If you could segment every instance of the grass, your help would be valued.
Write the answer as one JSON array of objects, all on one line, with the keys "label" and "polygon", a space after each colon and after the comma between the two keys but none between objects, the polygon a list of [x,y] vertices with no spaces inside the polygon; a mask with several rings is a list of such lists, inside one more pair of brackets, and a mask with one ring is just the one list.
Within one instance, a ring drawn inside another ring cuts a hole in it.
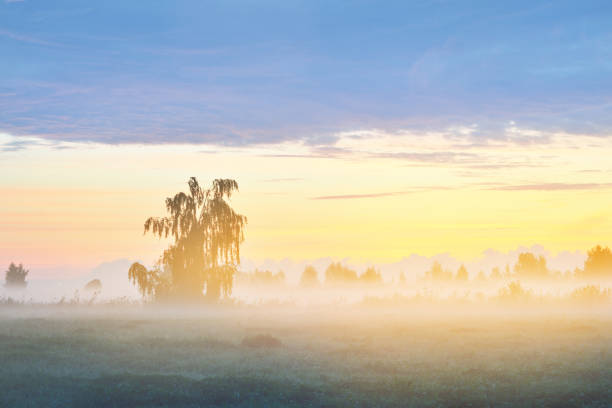
[{"label": "grass", "polygon": [[[443,317],[442,313],[427,315],[389,310],[359,310],[313,311],[297,309],[280,311],[252,308],[178,312],[134,307],[123,309],[86,308],[71,310],[43,308],[7,307],[0,309],[0,407],[266,407],[270,406],[321,407],[576,407],[609,407],[612,400],[612,318],[568,314],[461,316]],[[252,347],[253,338],[264,346]]]}]

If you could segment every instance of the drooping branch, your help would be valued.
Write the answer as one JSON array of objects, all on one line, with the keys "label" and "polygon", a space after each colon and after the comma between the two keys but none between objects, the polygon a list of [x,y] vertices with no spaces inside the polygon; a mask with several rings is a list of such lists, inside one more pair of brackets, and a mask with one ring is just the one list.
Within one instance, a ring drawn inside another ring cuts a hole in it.
[{"label": "drooping branch", "polygon": [[154,294],[155,288],[158,282],[158,280],[153,272],[147,270],[141,263],[135,262],[130,267],[128,273],[128,277],[131,282],[136,285],[143,296],[146,296]]},{"label": "drooping branch", "polygon": [[[229,179],[215,179],[210,189],[203,190],[194,177],[188,180],[189,193],[180,192],[165,201],[168,216],[159,218],[151,217],[144,222],[144,233],[150,232],[159,239],[171,236],[173,241],[169,248],[165,250],[159,261],[171,272],[173,285],[181,286],[183,292],[201,293],[204,287],[212,292],[229,294],[236,266],[241,262],[239,248],[244,238],[244,231],[247,221],[246,217],[235,212],[227,201],[238,188],[237,181]],[[138,276],[146,276],[141,281],[146,288],[155,279],[141,271],[140,275],[134,272],[135,282]]]}]

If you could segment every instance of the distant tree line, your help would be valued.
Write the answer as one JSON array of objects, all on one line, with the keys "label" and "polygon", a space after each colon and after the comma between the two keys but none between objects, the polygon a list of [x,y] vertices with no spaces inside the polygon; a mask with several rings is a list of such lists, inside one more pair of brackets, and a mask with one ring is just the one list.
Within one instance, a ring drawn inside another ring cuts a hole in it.
[{"label": "distant tree line", "polygon": [[[470,275],[465,265],[461,265],[455,272],[444,268],[439,262],[434,261],[431,266],[424,274],[423,279],[434,282],[454,282],[459,284],[471,281],[479,282],[504,280],[511,281],[535,281],[561,277],[582,279],[595,281],[608,279],[612,280],[612,251],[607,247],[598,246],[588,251],[586,260],[582,269],[578,268],[573,271],[558,272],[550,270],[544,257],[528,252],[520,253],[512,269],[508,264],[505,268],[493,267],[488,276],[482,269],[470,279]],[[360,275],[354,270],[338,262],[329,264],[324,273],[323,280],[319,281],[318,271],[312,266],[307,266],[301,276],[299,286],[307,288],[314,288],[322,285],[331,286],[344,286],[354,284],[382,284],[383,280],[380,272],[373,267],[369,267]],[[403,285],[407,282],[403,272],[399,276],[398,284]],[[517,294],[518,287],[508,289]]]},{"label": "distant tree line", "polygon": [[278,271],[276,274],[268,270],[262,270],[256,269],[252,272],[236,272],[236,284],[239,285],[263,286],[270,285],[277,286],[285,284],[286,277],[284,271]]},{"label": "distant tree line", "polygon": [[[423,276],[424,281],[443,283],[466,284],[470,282],[504,281],[508,283],[500,292],[501,298],[519,298],[527,294],[519,282],[539,281],[558,277],[597,280],[612,279],[612,251],[608,248],[599,245],[589,250],[583,268],[565,272],[553,271],[549,268],[545,257],[528,252],[520,253],[513,267],[507,264],[504,268],[494,267],[487,275],[483,270],[471,275],[465,265],[461,265],[455,272],[445,268],[435,260]],[[384,284],[381,272],[371,265],[361,273],[339,262],[331,262],[321,275],[312,265],[306,266],[299,279],[299,287],[304,288],[374,286]],[[233,268],[227,272],[228,285],[264,287],[281,287],[287,285],[285,272],[255,269],[251,272],[239,271]],[[155,294],[155,298],[163,298],[171,292],[171,275],[166,264],[162,270],[160,262],[151,272],[139,264],[134,264],[130,271],[132,279],[138,275],[133,268],[144,268],[139,272],[144,275],[150,272],[151,276],[141,282],[140,288],[143,294]],[[406,285],[405,273],[401,272],[396,283],[400,285]],[[575,296],[585,295],[582,293]]]},{"label": "distant tree line", "polygon": [[[383,280],[381,274],[373,267],[369,267],[361,274],[338,262],[336,263],[332,262],[325,271],[324,276],[324,280],[320,282],[317,270],[311,265],[306,266],[300,278],[299,286],[303,288],[316,288],[323,285],[332,286],[339,286],[361,284],[367,284],[371,285],[382,284]],[[236,285],[265,286],[267,285],[274,286],[284,285],[286,278],[285,274],[282,270],[275,273],[268,270],[262,270],[256,269],[252,272],[236,272]]]},{"label": "distant tree line", "polygon": [[306,288],[314,288],[322,285],[333,286],[341,286],[363,284],[373,285],[382,284],[383,280],[380,272],[373,267],[368,267],[362,274],[358,274],[355,270],[343,265],[339,262],[332,262],[326,269],[324,273],[324,281],[319,281],[318,273],[313,266],[307,266],[303,272],[300,279],[300,286]]},{"label": "distant tree line", "polygon": [[[573,271],[551,271],[544,256],[538,256],[529,252],[520,253],[512,270],[508,264],[503,271],[498,267],[494,267],[488,276],[482,270],[474,277],[474,281],[495,280],[505,279],[510,280],[532,281],[543,280],[558,277],[570,277],[588,280],[603,280],[612,279],[612,251],[608,248],[599,245],[588,251],[586,260],[582,269],[577,268]],[[441,282],[447,281],[465,282],[469,281],[469,274],[465,266],[461,265],[455,273],[448,269],[444,269],[439,262],[434,261],[432,265],[424,274],[424,279]]]}]

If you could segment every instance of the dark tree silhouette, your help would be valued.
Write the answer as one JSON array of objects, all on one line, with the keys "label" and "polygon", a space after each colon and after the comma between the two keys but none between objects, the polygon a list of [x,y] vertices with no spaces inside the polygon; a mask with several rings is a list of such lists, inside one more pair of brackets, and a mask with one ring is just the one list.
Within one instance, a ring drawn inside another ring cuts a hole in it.
[{"label": "dark tree silhouette", "polygon": [[268,270],[262,270],[256,269],[250,273],[244,272],[236,274],[236,281],[245,284],[255,286],[277,286],[285,284],[286,277],[284,271],[278,271],[276,274]]},{"label": "dark tree silhouette", "polygon": [[430,269],[425,273],[425,277],[432,280],[439,281],[449,281],[452,277],[452,272],[444,270],[442,266],[438,261],[434,261]]},{"label": "dark tree silhouette", "polygon": [[301,276],[300,283],[300,287],[311,288],[319,286],[318,274],[315,268],[309,265],[310,266],[306,266]]},{"label": "dark tree silhouette", "polygon": [[347,267],[342,266],[340,262],[336,263],[331,263],[326,270],[325,275],[325,280],[326,284],[338,285],[339,284],[355,283],[358,282],[358,276],[356,272]]},{"label": "dark tree silhouette", "polygon": [[608,302],[612,294],[611,290],[607,288],[602,289],[598,286],[594,285],[588,285],[576,289],[570,294],[570,298],[575,301],[587,303]]},{"label": "dark tree silhouette", "polygon": [[86,284],[83,289],[88,292],[100,292],[102,289],[102,284],[100,280],[98,279],[93,279]]},{"label": "dark tree silhouette", "polygon": [[514,267],[514,271],[517,277],[523,279],[540,279],[548,277],[549,273],[546,263],[546,259],[542,256],[537,257],[531,253],[528,252],[519,254],[517,262]]},{"label": "dark tree silhouette", "polygon": [[11,263],[5,273],[5,287],[13,289],[22,289],[26,288],[27,284],[26,277],[30,271],[24,268],[22,264],[17,265],[11,262]]},{"label": "dark tree silhouette", "polygon": [[588,251],[588,256],[584,264],[584,269],[583,276],[589,278],[605,278],[607,277],[612,278],[612,252],[610,248],[597,245],[597,246]]},{"label": "dark tree silhouette", "polygon": [[143,295],[159,299],[167,297],[178,299],[196,300],[201,298],[205,289],[207,299],[214,301],[218,300],[222,294],[227,296],[231,293],[234,275],[240,262],[240,245],[244,239],[244,231],[247,221],[246,217],[235,212],[228,203],[233,192],[238,190],[237,182],[230,179],[215,179],[210,189],[202,189],[195,177],[188,181],[189,193],[181,192],[165,200],[168,216],[159,218],[151,217],[144,224],[145,233],[150,232],[158,238],[172,238],[172,243],[163,253],[154,269],[148,271],[142,264],[136,263],[129,268],[128,276],[131,281],[136,284]]},{"label": "dark tree silhouette", "polygon": [[529,300],[531,296],[531,292],[523,288],[519,281],[514,281],[509,283],[506,287],[500,289],[499,292],[498,297],[500,300],[513,301],[522,301]]},{"label": "dark tree silhouette", "polygon": [[494,267],[491,272],[490,278],[493,280],[498,280],[502,279],[502,275],[500,270],[499,267]]},{"label": "dark tree silhouette", "polygon": [[469,276],[466,267],[462,264],[459,268],[456,274],[456,280],[459,281],[465,282],[468,281]]},{"label": "dark tree silhouette", "polygon": [[403,271],[401,271],[399,277],[399,284],[401,285],[405,285],[406,283],[406,277]]},{"label": "dark tree silhouette", "polygon": [[366,270],[359,278],[363,283],[370,284],[380,284],[383,282],[381,274],[373,267],[368,267]]}]

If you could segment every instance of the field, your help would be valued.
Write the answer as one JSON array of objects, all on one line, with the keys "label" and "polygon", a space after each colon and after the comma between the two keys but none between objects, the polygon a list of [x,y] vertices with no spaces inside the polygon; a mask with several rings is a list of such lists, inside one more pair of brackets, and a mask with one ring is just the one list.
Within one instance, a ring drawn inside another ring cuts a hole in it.
[{"label": "field", "polygon": [[603,407],[612,406],[612,320],[604,315],[555,314],[457,314],[402,312],[396,310],[326,309],[251,307],[196,310],[156,309],[149,307],[7,307],[0,309],[0,406],[5,407],[202,407],[310,406],[315,407]]}]

